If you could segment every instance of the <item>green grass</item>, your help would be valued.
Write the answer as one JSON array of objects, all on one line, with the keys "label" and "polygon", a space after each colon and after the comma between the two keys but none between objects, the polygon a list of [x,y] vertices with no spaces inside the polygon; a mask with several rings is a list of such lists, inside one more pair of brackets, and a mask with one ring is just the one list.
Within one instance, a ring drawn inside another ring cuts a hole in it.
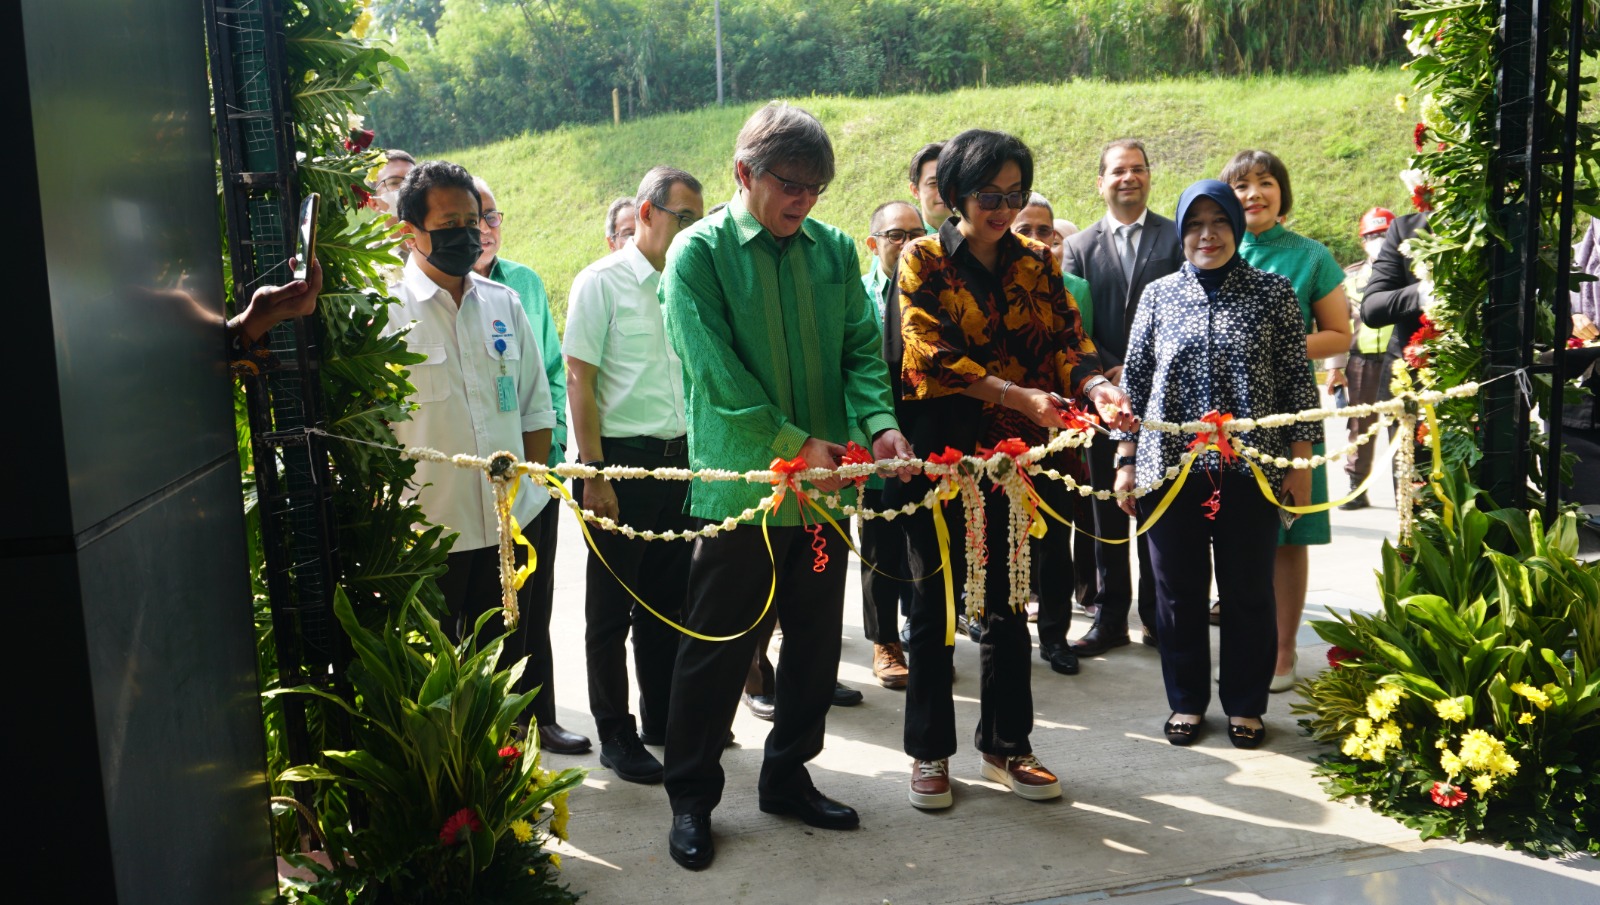
[{"label": "green grass", "polygon": [[[974,127],[1005,129],[1024,139],[1035,155],[1035,188],[1052,200],[1058,215],[1085,226],[1105,212],[1094,185],[1099,148],[1111,138],[1129,135],[1145,140],[1154,168],[1152,208],[1170,217],[1179,192],[1197,178],[1215,177],[1231,154],[1251,146],[1273,150],[1289,165],[1296,200],[1289,226],[1328,244],[1342,262],[1354,261],[1360,254],[1353,228],[1361,211],[1378,204],[1403,214],[1411,209],[1397,174],[1410,155],[1414,113],[1396,110],[1394,95],[1408,91],[1408,79],[1398,68],[1328,76],[1166,81],[1130,84],[1072,83],[883,98],[812,97],[798,102],[818,116],[831,132],[837,158],[837,177],[812,216],[864,237],[869,211],[887,199],[905,197],[908,159],[922,144]],[[586,126],[527,136],[444,155],[489,181],[506,216],[505,256],[536,268],[546,281],[558,322],[563,322],[568,287],[578,271],[604,254],[603,219],[606,206],[615,195],[633,194],[644,171],[657,163],[683,167],[705,182],[707,206],[732,196],[731,155],[737,130],[756,104],[642,119],[616,126]]]}]

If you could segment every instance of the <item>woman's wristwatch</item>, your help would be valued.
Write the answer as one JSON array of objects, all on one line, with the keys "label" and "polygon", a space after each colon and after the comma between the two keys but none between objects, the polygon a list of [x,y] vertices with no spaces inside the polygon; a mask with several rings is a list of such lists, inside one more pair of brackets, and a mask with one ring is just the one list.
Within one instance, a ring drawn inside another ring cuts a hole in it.
[{"label": "woman's wristwatch", "polygon": [[1136,455],[1117,455],[1115,459],[1115,467],[1118,469],[1125,467],[1136,467],[1137,459]]},{"label": "woman's wristwatch", "polygon": [[1097,375],[1088,379],[1084,384],[1081,390],[1081,395],[1087,398],[1093,390],[1102,384],[1108,383],[1111,381],[1103,375]]}]

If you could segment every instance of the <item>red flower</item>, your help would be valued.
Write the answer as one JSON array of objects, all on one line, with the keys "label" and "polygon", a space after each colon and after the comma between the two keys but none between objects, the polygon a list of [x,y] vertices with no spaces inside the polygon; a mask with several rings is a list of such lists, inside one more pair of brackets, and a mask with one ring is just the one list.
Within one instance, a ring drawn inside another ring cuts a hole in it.
[{"label": "red flower", "polygon": [[375,202],[370,192],[360,185],[351,185],[351,190],[357,202],[358,207],[362,208],[375,207]]},{"label": "red flower", "polygon": [[1420,122],[1416,124],[1413,135],[1414,146],[1419,153],[1424,150],[1423,140],[1426,130],[1426,125]]},{"label": "red flower", "polygon": [[1335,645],[1330,647],[1326,655],[1327,661],[1332,668],[1342,668],[1342,661],[1353,659],[1363,656],[1362,652],[1346,649]]},{"label": "red flower", "polygon": [[1432,187],[1427,185],[1422,185],[1415,188],[1412,192],[1411,201],[1415,209],[1419,212],[1430,212],[1433,208],[1431,201]]},{"label": "red flower", "polygon": [[375,130],[367,129],[361,130],[352,130],[348,139],[343,142],[344,148],[352,154],[361,153],[367,150],[375,138]]},{"label": "red flower", "polygon": [[441,829],[439,835],[440,843],[447,847],[453,846],[465,841],[471,833],[482,832],[483,827],[475,812],[472,808],[463,808],[448,818]]},{"label": "red flower", "polygon": [[1575,336],[1569,336],[1565,348],[1572,349],[1584,348],[1584,341]]},{"label": "red flower", "polygon": [[1426,420],[1420,420],[1416,430],[1416,444],[1428,444],[1430,433],[1429,424]]},{"label": "red flower", "polygon": [[1410,344],[1404,347],[1403,355],[1407,365],[1415,369],[1421,369],[1429,366],[1430,360],[1424,348],[1418,344]]},{"label": "red flower", "polygon": [[1442,335],[1428,316],[1425,314],[1421,317],[1419,329],[1414,332],[1409,341],[1412,344],[1422,344],[1433,340]]},{"label": "red flower", "polygon": [[510,759],[518,757],[521,753],[520,749],[513,745],[508,745],[498,750],[499,757]]},{"label": "red flower", "polygon": [[1437,805],[1447,808],[1455,808],[1464,802],[1468,797],[1466,792],[1460,787],[1444,782],[1435,782],[1429,794],[1432,799]]}]

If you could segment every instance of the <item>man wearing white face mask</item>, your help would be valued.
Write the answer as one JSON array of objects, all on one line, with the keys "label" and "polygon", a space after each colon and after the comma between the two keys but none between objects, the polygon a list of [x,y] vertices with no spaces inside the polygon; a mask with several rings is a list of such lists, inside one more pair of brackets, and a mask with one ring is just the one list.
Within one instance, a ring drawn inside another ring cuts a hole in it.
[{"label": "man wearing white face mask", "polygon": [[[401,443],[490,458],[501,450],[517,450],[526,461],[546,462],[556,418],[537,340],[514,290],[472,272],[482,250],[480,234],[481,198],[468,172],[445,161],[427,161],[410,171],[401,185],[396,208],[410,253],[400,281],[388,290],[400,303],[390,316],[390,332],[406,329],[407,348],[427,358],[407,370],[416,409],[409,420],[392,424]],[[408,494],[416,496],[429,521],[457,534],[440,586],[449,612],[441,627],[453,641],[471,632],[479,615],[501,605],[497,519],[493,494],[481,473],[444,464],[419,463]],[[556,726],[547,609],[538,610],[531,580],[517,594],[520,619],[506,638],[499,665],[504,668],[527,656],[527,667],[512,691],[521,693],[543,685],[530,708],[542,733]],[[539,514],[550,499],[524,475],[511,512],[530,544],[538,545]],[[483,642],[504,629],[495,618],[485,625]],[[517,564],[526,564],[525,547],[517,545]]]}]

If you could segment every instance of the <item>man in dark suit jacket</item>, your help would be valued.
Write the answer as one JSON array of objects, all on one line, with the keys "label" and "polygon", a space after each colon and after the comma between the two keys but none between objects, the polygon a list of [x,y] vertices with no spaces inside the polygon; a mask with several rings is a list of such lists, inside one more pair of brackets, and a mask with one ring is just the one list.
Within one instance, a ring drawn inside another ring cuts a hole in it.
[{"label": "man in dark suit jacket", "polygon": [[[1392,362],[1403,357],[1403,351],[1412,336],[1421,326],[1425,299],[1424,288],[1412,271],[1410,260],[1399,247],[1427,227],[1427,216],[1421,212],[1400,216],[1393,222],[1384,239],[1382,247],[1372,264],[1369,279],[1362,299],[1361,312],[1363,324],[1372,327],[1395,326],[1384,357],[1381,373],[1391,374]],[[1390,399],[1389,380],[1379,381],[1379,399]]]},{"label": "man in dark suit jacket", "polygon": [[[1107,206],[1107,215],[1066,240],[1062,268],[1087,280],[1094,309],[1092,339],[1110,378],[1119,385],[1131,321],[1147,284],[1173,273],[1184,263],[1180,232],[1172,221],[1149,210],[1150,166],[1143,144],[1133,138],[1110,141],[1101,154],[1097,187]],[[1126,544],[1096,544],[1099,609],[1089,632],[1070,647],[1079,656],[1094,656],[1128,643],[1127,619],[1133,594]],[[1145,542],[1137,543],[1140,566],[1139,610],[1146,643],[1153,643],[1155,592]],[[1091,479],[1097,489],[1111,489],[1115,476],[1115,444],[1096,439],[1089,452]],[[1128,537],[1128,516],[1112,501],[1095,501],[1095,534],[1108,539]]]}]

